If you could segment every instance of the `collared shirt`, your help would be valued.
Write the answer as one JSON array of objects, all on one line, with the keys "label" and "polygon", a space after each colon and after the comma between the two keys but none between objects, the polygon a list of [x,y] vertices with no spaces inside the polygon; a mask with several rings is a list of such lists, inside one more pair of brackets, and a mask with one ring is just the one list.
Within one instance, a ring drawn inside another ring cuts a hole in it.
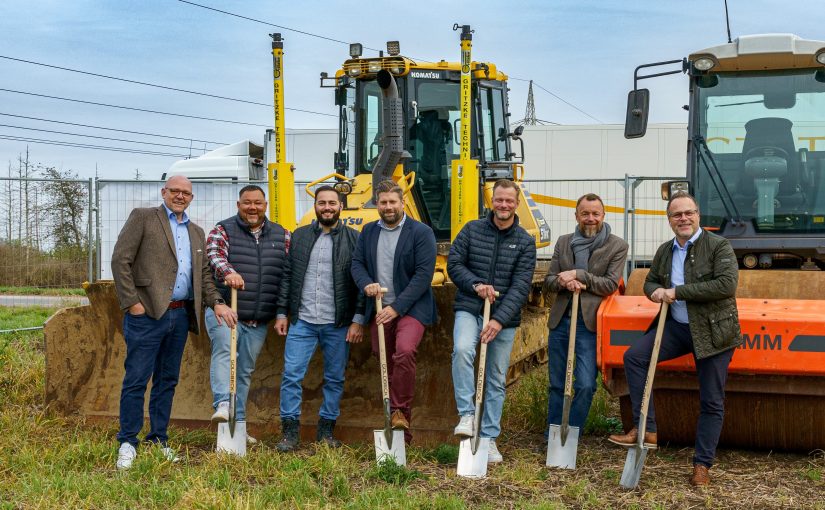
[{"label": "collared shirt", "polygon": [[306,271],[304,278],[298,315],[301,320],[313,324],[330,324],[335,322],[334,284],[332,271],[333,267],[333,243],[331,234],[322,232],[315,242],[310,254]]},{"label": "collared shirt", "polygon": [[[688,250],[696,241],[702,233],[702,229],[700,227],[695,234],[686,242],[684,247],[680,246],[676,237],[673,241],[673,252],[671,268],[671,288],[685,284],[684,273],[684,265]],[[687,324],[689,322],[687,309],[685,301],[681,300],[676,300],[670,305],[670,309],[673,319],[681,323]]]},{"label": "collared shirt", "polygon": [[377,245],[376,268],[376,280],[382,287],[387,288],[387,292],[383,295],[383,306],[389,306],[393,304],[396,298],[394,286],[394,261],[396,248],[401,232],[406,220],[406,214],[404,214],[400,222],[394,227],[390,228],[384,223],[383,219],[379,219],[378,224],[380,228],[379,237]]},{"label": "collared shirt", "polygon": [[182,220],[179,222],[175,213],[168,208],[164,202],[163,206],[169,219],[171,230],[175,244],[176,256],[178,263],[178,267],[172,295],[171,301],[189,300],[193,298],[192,277],[192,262],[191,247],[188,229],[188,225],[190,220],[185,210],[182,216]]},{"label": "collared shirt", "polygon": [[[223,225],[216,225],[210,232],[207,238],[206,255],[215,274],[216,280],[223,281],[228,275],[236,272],[228,260],[229,254],[229,240]],[[257,228],[250,231],[257,241],[262,233],[262,225]],[[290,233],[286,230],[286,253],[289,249]]]}]

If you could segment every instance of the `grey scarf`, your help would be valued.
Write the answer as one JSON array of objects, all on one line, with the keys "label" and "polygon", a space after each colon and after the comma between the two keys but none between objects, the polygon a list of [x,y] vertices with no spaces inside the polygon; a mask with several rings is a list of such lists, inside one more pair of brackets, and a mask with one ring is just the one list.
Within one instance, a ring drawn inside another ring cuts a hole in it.
[{"label": "grey scarf", "polygon": [[592,252],[604,245],[611,233],[611,228],[607,223],[603,223],[602,230],[592,237],[584,237],[581,233],[577,224],[571,242],[571,248],[574,254],[574,265],[576,269],[587,270],[590,256]]}]

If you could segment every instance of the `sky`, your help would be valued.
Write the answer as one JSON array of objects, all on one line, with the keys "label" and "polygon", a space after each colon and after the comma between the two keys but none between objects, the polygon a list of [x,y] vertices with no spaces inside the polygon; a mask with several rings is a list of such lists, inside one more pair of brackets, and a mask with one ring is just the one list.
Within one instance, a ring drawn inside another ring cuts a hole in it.
[{"label": "sky", "polygon": [[[511,119],[524,118],[529,81],[533,79],[536,118],[562,124],[620,124],[624,121],[627,92],[632,88],[634,68],[640,64],[682,58],[694,51],[727,42],[723,0],[561,1],[557,0],[500,2],[486,0],[349,2],[309,0],[283,2],[192,0],[197,4],[239,15],[234,16],[176,0],[4,0],[0,5],[0,160],[2,177],[28,149],[30,162],[72,172],[83,178],[156,179],[176,160],[246,138],[262,144],[265,129],[273,124],[273,108],[103,78],[39,65],[31,62],[265,104],[272,103],[272,65],[270,32],[281,32],[285,40],[285,106],[317,113],[286,111],[286,129],[337,128],[337,113],[332,90],[319,88],[319,73],[333,74],[348,56],[348,42],[361,42],[367,56],[376,56],[389,40],[400,40],[401,54],[423,60],[459,60],[459,33],[452,30],[453,24],[470,24],[474,30],[473,60],[492,62],[509,75]],[[760,33],[793,33],[806,39],[824,39],[821,0],[800,0],[794,3],[763,0],[729,0],[732,36]],[[686,122],[687,84],[685,76],[675,75],[645,82],[652,92],[650,123]],[[88,102],[246,123],[250,125],[191,118],[94,105]],[[152,152],[156,155],[57,145],[53,142]]]}]

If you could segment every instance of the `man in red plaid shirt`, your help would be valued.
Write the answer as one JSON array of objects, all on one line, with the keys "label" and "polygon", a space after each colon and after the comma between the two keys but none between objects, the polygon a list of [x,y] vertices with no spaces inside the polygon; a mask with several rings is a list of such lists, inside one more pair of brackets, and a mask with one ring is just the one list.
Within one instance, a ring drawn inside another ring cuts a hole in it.
[{"label": "man in red plaid shirt", "polygon": [[[253,370],[267,333],[267,323],[275,318],[279,288],[290,243],[291,234],[281,226],[267,219],[265,215],[267,204],[263,190],[257,185],[247,185],[240,190],[236,215],[218,223],[207,238],[207,256],[214,273],[217,287],[228,304],[230,300],[230,288],[238,289],[237,362],[237,389],[236,417],[239,422],[246,420],[246,400]],[[211,421],[218,423],[227,421],[229,408],[229,385],[230,329],[217,321],[212,310],[207,308],[205,321],[212,345],[210,375],[214,413]]]}]

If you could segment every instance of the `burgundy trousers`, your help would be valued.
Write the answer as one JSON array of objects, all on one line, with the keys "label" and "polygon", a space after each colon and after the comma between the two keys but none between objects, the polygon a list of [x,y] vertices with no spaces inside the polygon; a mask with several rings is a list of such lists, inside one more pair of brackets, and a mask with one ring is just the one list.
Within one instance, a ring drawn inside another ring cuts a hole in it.
[{"label": "burgundy trousers", "polygon": [[[391,411],[400,410],[411,424],[411,408],[415,390],[416,354],[425,329],[424,325],[416,319],[410,316],[403,316],[383,325],[385,338],[390,395]],[[379,357],[379,339],[377,326],[374,320],[370,322],[373,355]],[[410,431],[405,431],[405,438],[408,443],[412,437]]]}]

